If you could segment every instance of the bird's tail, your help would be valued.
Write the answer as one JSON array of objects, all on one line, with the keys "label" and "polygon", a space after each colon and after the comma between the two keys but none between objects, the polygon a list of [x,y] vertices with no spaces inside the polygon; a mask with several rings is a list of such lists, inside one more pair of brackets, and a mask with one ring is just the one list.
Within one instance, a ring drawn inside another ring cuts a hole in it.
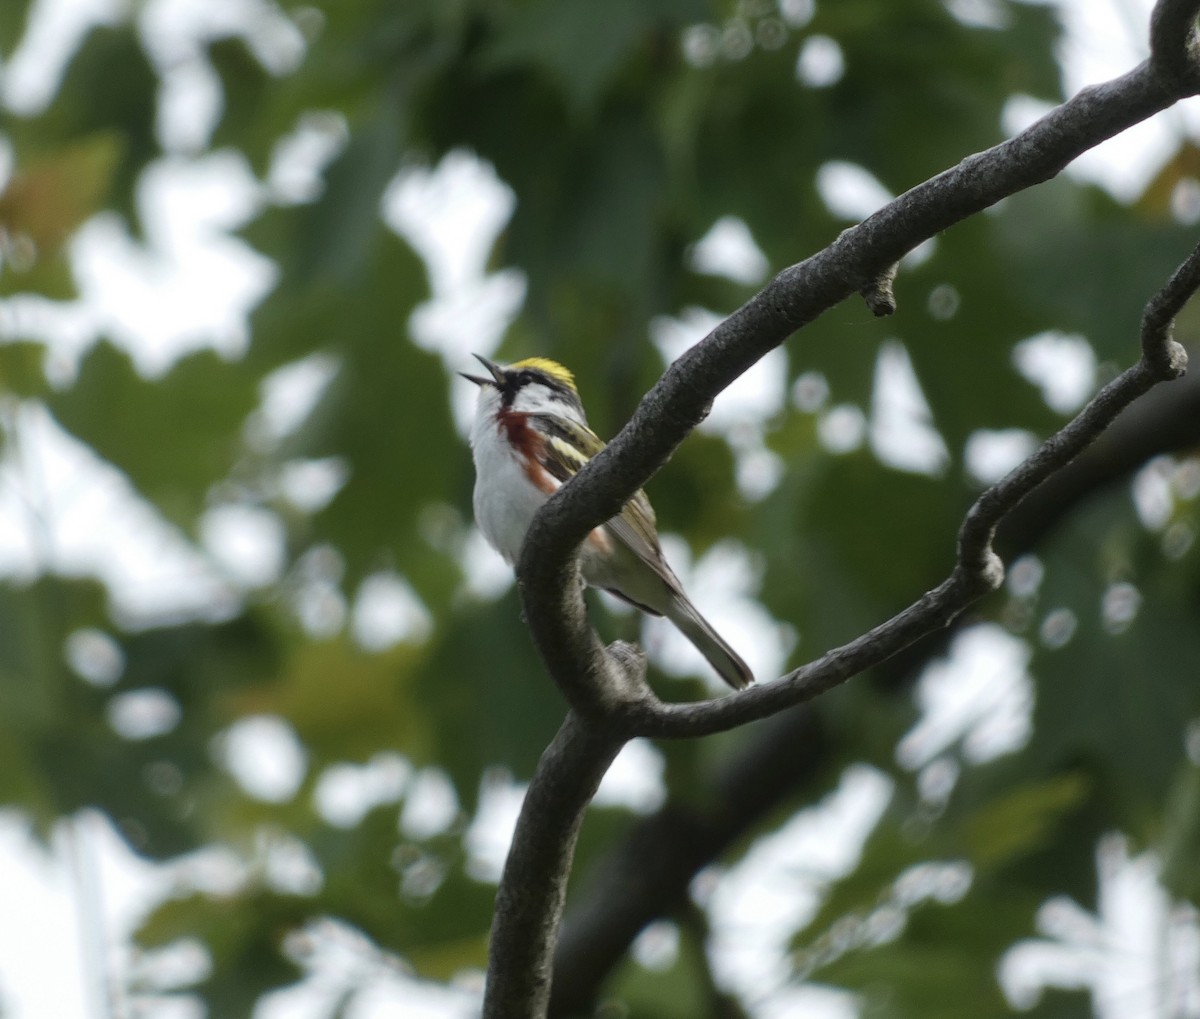
[{"label": "bird's tail", "polygon": [[663,613],[700,652],[727,683],[735,689],[743,688],[755,681],[752,672],[743,660],[714,629],[682,592],[675,592]]}]

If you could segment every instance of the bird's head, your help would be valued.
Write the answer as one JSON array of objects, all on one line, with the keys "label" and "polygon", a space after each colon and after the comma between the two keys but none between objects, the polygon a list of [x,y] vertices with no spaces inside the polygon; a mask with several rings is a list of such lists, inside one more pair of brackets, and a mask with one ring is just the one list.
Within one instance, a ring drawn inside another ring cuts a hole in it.
[{"label": "bird's head", "polygon": [[474,355],[487,370],[486,376],[459,373],[480,387],[479,413],[491,416],[506,410],[521,413],[547,413],[556,414],[586,424],[583,408],[571,372],[559,363],[543,357],[527,358],[504,366],[476,354]]}]

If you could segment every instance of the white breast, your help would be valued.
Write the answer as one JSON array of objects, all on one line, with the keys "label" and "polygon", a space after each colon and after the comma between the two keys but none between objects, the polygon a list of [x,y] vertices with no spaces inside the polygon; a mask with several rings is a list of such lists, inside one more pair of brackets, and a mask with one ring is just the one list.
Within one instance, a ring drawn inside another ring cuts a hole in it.
[{"label": "white breast", "polygon": [[526,533],[535,513],[546,500],[547,495],[536,487],[526,474],[523,465],[508,443],[503,430],[496,425],[494,415],[481,413],[477,416],[473,427],[471,441],[476,471],[473,505],[476,521],[488,542],[511,564],[516,563]]}]

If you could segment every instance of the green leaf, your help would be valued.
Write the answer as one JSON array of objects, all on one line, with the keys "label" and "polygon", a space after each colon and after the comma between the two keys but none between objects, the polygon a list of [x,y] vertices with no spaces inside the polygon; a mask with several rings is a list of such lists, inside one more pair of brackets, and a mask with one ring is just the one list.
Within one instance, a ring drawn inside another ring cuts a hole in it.
[{"label": "green leaf", "polygon": [[0,392],[21,398],[27,398],[42,395],[47,385],[44,370],[46,350],[41,343],[25,341],[0,344]]},{"label": "green leaf", "polygon": [[106,342],[96,345],[81,364],[78,377],[70,388],[53,395],[47,404],[62,425],[127,474],[135,486],[167,519],[190,529],[204,506],[209,489],[228,475],[242,448],[242,427],[258,400],[258,380],[243,367],[207,350],[184,356],[162,379],[150,380],[139,375],[128,355]]},{"label": "green leaf", "polygon": [[[1039,623],[1051,613],[1065,609],[1075,623],[1067,641],[1038,642],[1029,668],[1039,682],[1030,759],[1042,768],[1084,765],[1094,769],[1125,831],[1141,830],[1178,770],[1185,721],[1200,710],[1200,692],[1193,679],[1200,674],[1200,641],[1192,624],[1194,609],[1174,588],[1171,573],[1152,563],[1161,558],[1155,545],[1136,521],[1125,497],[1115,496],[1091,504],[1044,556],[1046,575],[1039,593]],[[1114,581],[1130,583],[1139,602],[1135,617],[1119,627],[1104,624],[1104,593]]]},{"label": "green leaf", "polygon": [[7,59],[15,50],[17,45],[21,40],[28,23],[29,14],[32,8],[32,0],[11,0],[0,8],[0,55]]},{"label": "green leaf", "polygon": [[268,104],[273,93],[270,76],[242,38],[220,38],[209,44],[207,54],[210,65],[220,79],[223,96],[221,117],[213,133],[212,148],[235,147],[246,155],[257,174],[265,175],[274,144],[287,124],[271,124],[276,130],[264,130]]},{"label": "green leaf", "polygon": [[966,819],[964,835],[973,865],[984,871],[1003,866],[1012,859],[1052,844],[1058,825],[1091,793],[1091,783],[1085,774],[1066,772],[1043,782],[1018,787],[987,803]]},{"label": "green leaf", "polygon": [[395,807],[373,809],[360,824],[349,830],[323,829],[313,834],[310,845],[326,876],[322,899],[323,908],[363,931],[384,949],[404,955],[426,977],[446,979],[460,968],[480,967],[486,962],[486,941],[495,889],[468,876],[462,868],[463,858],[456,839],[439,839],[426,844],[403,841],[397,832]]},{"label": "green leaf", "polygon": [[120,156],[113,179],[114,206],[136,223],[134,185],[143,167],[160,152],[155,135],[156,101],[158,78],[140,44],[133,23],[92,28],[72,58],[50,108],[33,122],[9,118],[6,124],[20,151],[46,154],[89,137],[103,135],[121,139]]},{"label": "green leaf", "polygon": [[29,244],[33,263],[16,267],[10,260],[0,278],[0,295],[26,290],[39,292],[51,297],[74,297],[67,273],[64,246],[76,229],[106,203],[122,147],[117,133],[104,130],[35,157],[15,173],[0,196],[0,220],[14,243]]},{"label": "green leaf", "polygon": [[234,714],[274,713],[288,719],[317,765],[342,761],[364,762],[382,747],[394,747],[418,764],[434,759],[424,706],[412,693],[412,674],[422,653],[404,644],[386,653],[368,654],[344,638],[305,646],[289,659],[271,683],[242,687],[231,694],[227,709]]},{"label": "green leaf", "polygon": [[577,117],[592,113],[622,67],[636,52],[659,41],[659,37],[704,16],[708,5],[700,0],[656,0],[649,2],[618,0],[599,6],[584,0],[540,0],[517,7],[483,49],[480,61],[486,70],[503,70],[533,66],[551,78]]},{"label": "green leaf", "polygon": [[[372,229],[373,256],[368,275],[348,285],[335,278],[301,280],[297,269],[255,314],[251,363],[272,367],[317,351],[333,358],[337,373],[306,421],[278,452],[279,457],[339,457],[348,469],[348,479],[331,503],[311,520],[310,539],[332,543],[344,557],[350,586],[375,569],[393,568],[410,575],[420,589],[427,578],[433,597],[455,576],[455,567],[418,538],[421,513],[432,505],[457,503],[468,482],[469,452],[456,435],[449,415],[447,377],[438,359],[412,345],[406,334],[408,318],[427,291],[424,267],[408,246],[377,224]],[[276,212],[270,229],[289,233],[295,218]]]},{"label": "green leaf", "polygon": [[1181,771],[1172,786],[1164,814],[1165,826],[1162,851],[1163,859],[1161,879],[1164,887],[1175,897],[1200,903],[1200,767],[1189,762]]},{"label": "green leaf", "polygon": [[212,956],[212,972],[195,987],[213,1014],[224,1016],[250,1016],[258,999],[267,992],[294,982],[303,974],[299,966],[286,958],[281,949],[284,936],[303,925],[311,909],[310,900],[253,888],[226,898],[196,894],[168,901],[157,907],[137,930],[137,940],[146,947],[162,947],[182,938],[199,938]]},{"label": "green leaf", "polygon": [[684,951],[680,951],[671,965],[664,969],[649,970],[631,960],[624,962],[615,973],[610,994],[619,1001],[623,1013],[633,1019],[686,1019],[690,1017],[713,1015],[712,1004],[706,997],[703,975],[697,973],[694,960]]},{"label": "green leaf", "polygon": [[436,734],[439,760],[451,777],[468,810],[473,809],[482,773],[489,767],[501,766],[523,781],[531,776],[538,759],[561,723],[565,707],[562,697],[547,676],[521,620],[515,592],[496,602],[468,604],[440,630],[415,683],[414,694],[430,716]]}]

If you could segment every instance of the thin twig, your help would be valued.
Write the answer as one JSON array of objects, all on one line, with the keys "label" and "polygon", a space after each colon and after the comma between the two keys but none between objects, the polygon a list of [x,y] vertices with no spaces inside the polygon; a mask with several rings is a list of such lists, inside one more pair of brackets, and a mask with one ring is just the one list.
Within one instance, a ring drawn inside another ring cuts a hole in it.
[{"label": "thin twig", "polygon": [[[591,529],[618,513],[630,494],[644,485],[706,414],[714,398],[743,372],[792,333],[857,291],[871,289],[890,267],[923,241],[1006,197],[1052,177],[1081,153],[1200,89],[1195,76],[1166,72],[1161,64],[1148,61],[1122,77],[1086,89],[1013,138],[974,156],[903,194],[857,226],[842,233],[827,249],[779,273],[764,289],[673,363],[642,401],[634,415],[613,441],[549,499],[532,523],[517,569],[526,617],[536,643],[548,659],[547,648],[556,651],[547,669],[578,709],[592,698],[611,697],[592,686],[603,675],[594,656],[595,643],[571,565],[577,547]],[[1200,3],[1159,0],[1156,26],[1182,24],[1184,7],[1193,19]],[[1158,52],[1170,53],[1163,41]]]},{"label": "thin twig", "polygon": [[1100,435],[1123,409],[1159,382],[1181,377],[1186,369],[1186,351],[1169,336],[1174,315],[1200,287],[1200,245],[1147,304],[1142,327],[1143,358],[1099,391],[1079,414],[1008,475],[979,496],[966,515],[959,537],[958,561],[947,580],[883,624],[773,683],[759,686],[722,700],[674,705],[646,699],[624,709],[635,736],[691,737],[724,731],[803,702],[881,662],[924,635],[948,625],[975,600],[1001,585],[1004,567],[991,546],[1000,520],[1051,475],[1067,465]]}]

